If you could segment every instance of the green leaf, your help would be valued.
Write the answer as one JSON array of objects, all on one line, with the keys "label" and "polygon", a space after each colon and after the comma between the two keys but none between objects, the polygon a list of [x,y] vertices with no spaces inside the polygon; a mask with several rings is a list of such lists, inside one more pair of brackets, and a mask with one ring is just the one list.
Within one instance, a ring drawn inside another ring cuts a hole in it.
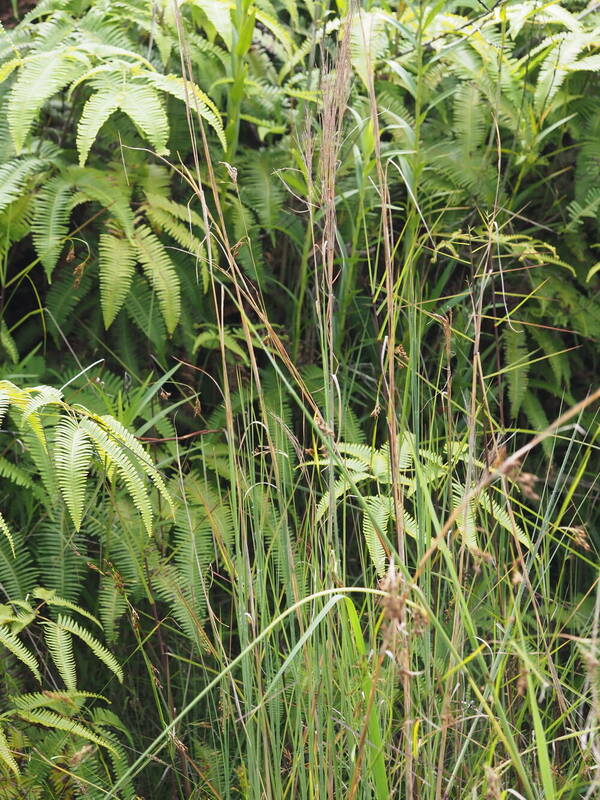
[{"label": "green leaf", "polygon": [[38,681],[41,681],[38,661],[33,653],[25,647],[15,634],[14,634],[4,626],[0,626],[0,644],[10,651],[21,663],[28,667]]},{"label": "green leaf", "polygon": [[18,777],[20,774],[19,768],[10,748],[3,729],[0,725],[0,762],[2,762]]},{"label": "green leaf", "polygon": [[58,616],[57,626],[80,639],[89,647],[96,657],[106,665],[116,676],[119,682],[123,683],[123,672],[121,667],[112,653],[103,645],[86,629],[81,626],[75,621],[63,615]]},{"label": "green leaf", "polygon": [[149,280],[158,297],[159,304],[169,333],[173,332],[178,323],[181,309],[180,302],[180,284],[175,267],[163,245],[154,233],[146,226],[141,226],[135,231],[134,241],[138,257]]},{"label": "green leaf", "polygon": [[65,502],[77,531],[80,530],[85,499],[86,481],[91,462],[93,451],[92,444],[88,435],[71,417],[64,416],[56,427],[55,436],[54,456],[59,486]]},{"label": "green leaf", "polygon": [[70,632],[53,622],[44,622],[45,641],[53,661],[67,689],[76,691],[77,685],[75,658],[73,650],[73,640]]},{"label": "green leaf", "polygon": [[82,167],[87,160],[91,148],[102,126],[119,107],[119,97],[114,91],[106,90],[92,95],[85,104],[79,122],[77,134],[77,146],[79,154],[79,163]]},{"label": "green leaf", "polygon": [[128,240],[105,233],[100,235],[99,248],[99,262],[101,303],[105,327],[108,329],[122,306],[130,290],[131,284],[135,270],[136,254]]},{"label": "green leaf", "polygon": [[65,48],[56,50],[31,56],[24,60],[10,94],[7,113],[10,129],[16,152],[20,153],[33,123],[46,101],[78,77],[84,67],[82,62],[73,58],[73,53]]}]

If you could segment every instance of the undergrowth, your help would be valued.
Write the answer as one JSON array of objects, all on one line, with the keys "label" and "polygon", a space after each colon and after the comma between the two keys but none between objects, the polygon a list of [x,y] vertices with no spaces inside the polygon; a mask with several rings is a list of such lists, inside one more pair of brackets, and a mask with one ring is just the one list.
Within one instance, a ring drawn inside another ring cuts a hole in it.
[{"label": "undergrowth", "polygon": [[0,396],[0,799],[275,798],[566,800],[596,796],[599,785],[598,392],[600,173],[600,11],[594,2],[403,3],[321,4],[308,0],[43,0],[21,17],[18,2],[0,30]]}]

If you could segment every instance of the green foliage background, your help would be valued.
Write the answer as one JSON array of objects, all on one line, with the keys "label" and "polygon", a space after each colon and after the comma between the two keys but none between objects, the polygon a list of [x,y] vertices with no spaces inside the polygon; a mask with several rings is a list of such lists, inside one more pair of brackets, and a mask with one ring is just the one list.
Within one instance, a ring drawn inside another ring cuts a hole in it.
[{"label": "green foliage background", "polygon": [[42,0],[29,10],[16,3],[0,29],[0,351],[0,798],[296,798],[585,798],[598,791],[598,404],[586,401],[597,381],[600,326],[600,10],[597,3],[563,2],[316,3],[310,0]]}]

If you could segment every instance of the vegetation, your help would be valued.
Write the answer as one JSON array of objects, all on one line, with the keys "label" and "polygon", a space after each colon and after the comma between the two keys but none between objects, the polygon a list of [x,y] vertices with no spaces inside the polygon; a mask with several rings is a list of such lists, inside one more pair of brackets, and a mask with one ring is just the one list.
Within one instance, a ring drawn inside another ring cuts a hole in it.
[{"label": "vegetation", "polygon": [[13,0],[0,31],[0,800],[275,798],[566,800],[595,797],[600,787],[600,636],[597,347],[600,329],[600,8],[595,0],[408,3],[284,0],[47,0],[25,5]]}]

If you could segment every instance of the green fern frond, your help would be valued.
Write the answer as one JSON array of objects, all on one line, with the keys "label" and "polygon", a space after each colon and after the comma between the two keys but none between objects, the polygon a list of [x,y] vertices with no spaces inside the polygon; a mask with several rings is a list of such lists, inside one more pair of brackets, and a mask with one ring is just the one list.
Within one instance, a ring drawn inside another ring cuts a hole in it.
[{"label": "green fern frond", "polygon": [[[473,552],[479,549],[477,534],[477,526],[473,507],[473,503],[468,503],[464,509],[460,513],[457,519],[456,524],[464,543],[469,550]],[[452,488],[452,506],[453,510],[463,505],[466,491],[465,487],[453,481]]]},{"label": "green fern frond", "polygon": [[82,167],[87,160],[91,148],[102,126],[119,107],[119,98],[114,91],[107,90],[93,93],[84,106],[79,120],[77,134],[77,147],[79,154],[79,163]]},{"label": "green fern frond", "polygon": [[16,344],[4,319],[0,320],[0,345],[10,360],[14,364],[18,362],[19,356]]},{"label": "green fern frond", "polygon": [[17,154],[20,153],[31,128],[40,111],[47,100],[77,78],[84,68],[84,64],[68,47],[30,56],[24,60],[10,94],[7,113],[11,134]]},{"label": "green fern frond", "polygon": [[110,234],[101,234],[99,244],[100,295],[105,327],[108,329],[122,306],[129,292],[135,269],[136,258],[130,242],[126,239],[117,237]]},{"label": "green fern frond", "polygon": [[224,131],[219,112],[212,100],[195,84],[189,81],[185,81],[180,77],[173,75],[166,75],[154,72],[144,72],[145,78],[152,86],[185,102],[192,111],[197,112],[200,117],[206,120],[215,132],[224,150],[226,149],[226,143]]},{"label": "green fern frond", "polygon": [[18,778],[20,775],[20,770],[12,752],[2,726],[0,724],[0,762],[5,764],[14,774]]},{"label": "green fern frond", "polygon": [[1,512],[0,513],[0,533],[2,533],[8,542],[10,547],[14,558],[15,554],[14,540],[12,534],[8,525]]},{"label": "green fern frond", "polygon": [[[315,523],[320,521],[329,510],[331,504],[336,508],[338,500],[351,490],[351,485],[346,479],[340,479],[335,481],[332,493],[326,492],[318,503],[315,516]],[[352,476],[355,483],[372,478],[370,473],[365,472],[361,473],[356,473]]]},{"label": "green fern frond", "polygon": [[505,529],[519,540],[526,548],[531,549],[531,542],[521,527],[511,517],[508,511],[500,506],[500,504],[487,492],[483,492],[478,497],[476,502],[482,508],[500,524]]},{"label": "green fern frond", "polygon": [[135,232],[134,241],[138,257],[151,284],[156,293],[168,332],[173,334],[179,319],[181,308],[179,279],[175,267],[163,245],[153,232],[146,226],[141,226]]},{"label": "green fern frond", "polygon": [[382,577],[386,571],[386,551],[382,542],[380,533],[387,533],[391,512],[391,499],[383,496],[366,497],[365,502],[368,509],[363,514],[363,533],[368,550],[378,575]]},{"label": "green fern frond", "polygon": [[142,470],[150,479],[169,506],[173,513],[174,509],[173,501],[167,489],[163,479],[160,473],[154,466],[148,455],[139,441],[119,422],[110,415],[103,415],[97,419],[110,433],[114,438],[118,442],[139,460]]},{"label": "green fern frond", "polygon": [[111,576],[103,576],[101,580],[98,596],[99,613],[107,642],[111,643],[115,640],[117,632],[117,623],[127,611],[128,607],[127,601],[121,589],[116,584]]},{"label": "green fern frond", "polygon": [[72,690],[76,690],[77,686],[77,681],[75,659],[73,648],[73,640],[70,632],[54,622],[49,621],[43,623],[44,627],[45,639],[48,650],[57,669],[67,689]]},{"label": "green fern frond", "polygon": [[73,191],[71,182],[61,175],[49,180],[39,191],[34,201],[34,214],[32,224],[33,240],[36,251],[44,267],[49,281],[51,280],[52,274],[69,233],[69,221],[72,208]]},{"label": "green fern frond", "polygon": [[86,629],[81,626],[75,621],[63,615],[59,615],[57,622],[58,627],[82,640],[89,647],[96,657],[106,665],[116,676],[119,682],[123,683],[123,671],[117,660],[109,650],[103,645]]},{"label": "green fern frond", "polygon": [[35,692],[18,695],[14,695],[10,697],[11,703],[17,708],[21,710],[27,711],[39,708],[48,708],[59,713],[66,707],[71,711],[75,710],[81,705],[81,701],[89,699],[98,700],[109,702],[106,697],[98,693],[73,690],[65,690],[61,691],[51,691]]},{"label": "green fern frond", "polygon": [[37,680],[41,682],[41,678],[38,661],[34,654],[4,625],[0,625],[0,644],[8,650],[23,664],[30,669]]},{"label": "green fern frond", "polygon": [[30,711],[18,710],[15,712],[18,717],[31,724],[38,725],[65,732],[71,735],[77,736],[92,742],[110,751],[114,751],[114,747],[106,738],[99,736],[80,723],[73,719],[56,713],[46,709],[35,709]]},{"label": "green fern frond", "polygon": [[47,386],[40,386],[29,390],[30,392],[30,400],[23,409],[22,418],[22,424],[25,424],[42,409],[49,405],[56,405],[63,406],[62,402],[63,396],[61,391],[53,387]]},{"label": "green fern frond", "polygon": [[62,608],[66,608],[79,614],[92,622],[102,630],[102,626],[96,617],[76,603],[62,597],[58,596],[54,590],[49,590],[42,587],[38,587],[32,590],[32,596],[36,599],[44,601],[48,606]]},{"label": "green fern frond", "polygon": [[142,516],[149,535],[152,529],[152,512],[149,498],[142,479],[137,468],[131,461],[120,445],[97,424],[90,419],[83,419],[80,423],[81,428],[88,434],[105,466],[109,469],[114,465],[125,484],[134,504]]},{"label": "green fern frond", "polygon": [[5,536],[0,537],[0,591],[2,595],[11,600],[24,599],[35,584],[38,578],[30,555],[24,544],[23,536],[18,530],[13,535],[14,547],[13,551],[8,540]]},{"label": "green fern frond", "polygon": [[484,104],[477,85],[471,82],[465,82],[457,88],[454,99],[454,126],[461,149],[463,157],[468,159],[484,142],[487,131],[487,123]]},{"label": "green fern frond", "polygon": [[169,122],[163,105],[156,91],[145,83],[139,82],[127,83],[119,98],[119,106],[122,112],[126,113],[152,144],[158,154],[168,154],[167,144],[169,135]]},{"label": "green fern frond", "polygon": [[27,183],[31,176],[40,171],[46,166],[46,162],[38,158],[27,157],[12,160],[4,164],[0,168],[0,211],[2,211],[22,194]]}]

